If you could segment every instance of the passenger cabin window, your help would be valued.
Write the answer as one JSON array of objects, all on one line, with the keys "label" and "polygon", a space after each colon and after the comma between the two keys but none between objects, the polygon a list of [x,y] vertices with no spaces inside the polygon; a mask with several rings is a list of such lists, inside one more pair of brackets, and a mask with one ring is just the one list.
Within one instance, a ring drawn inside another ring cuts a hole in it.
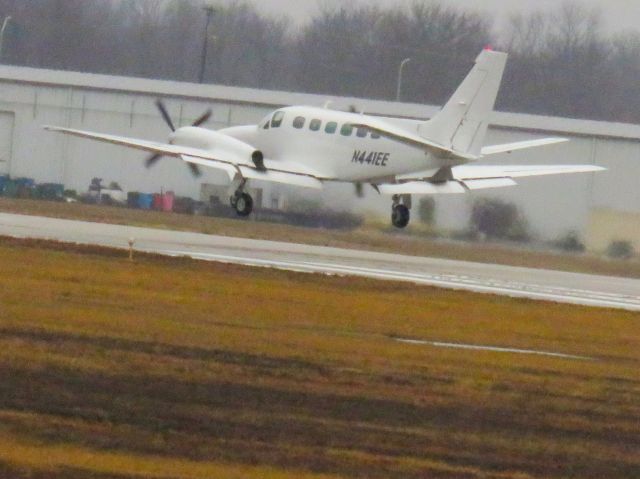
[{"label": "passenger cabin window", "polygon": [[380,134],[376,132],[372,132],[371,134],[371,138],[374,139],[380,139],[381,137],[381,135]]},{"label": "passenger cabin window", "polygon": [[310,125],[309,127],[311,131],[319,131],[321,127],[322,123],[321,120],[317,119],[313,119],[312,121],[311,119]]},{"label": "passenger cabin window", "polygon": [[325,128],[325,132],[329,134],[334,134],[337,130],[338,125],[337,122],[328,122]]},{"label": "passenger cabin window", "polygon": [[275,113],[271,122],[271,127],[273,128],[277,128],[281,126],[285,115],[283,111],[279,111]]},{"label": "passenger cabin window", "polygon": [[344,136],[351,136],[353,132],[353,126],[349,124],[344,124],[341,129],[340,133]]},{"label": "passenger cabin window", "polygon": [[300,116],[298,117],[296,117],[293,122],[293,127],[298,129],[302,129],[304,126],[306,122],[306,120],[304,117]]},{"label": "passenger cabin window", "polygon": [[357,129],[357,137],[364,138],[367,136],[368,131],[366,128],[360,127],[358,128]]}]

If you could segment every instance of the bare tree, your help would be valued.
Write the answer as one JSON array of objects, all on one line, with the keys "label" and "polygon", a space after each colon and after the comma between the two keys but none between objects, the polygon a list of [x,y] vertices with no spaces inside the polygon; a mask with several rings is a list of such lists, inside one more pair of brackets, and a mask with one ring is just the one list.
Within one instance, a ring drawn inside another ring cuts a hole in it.
[{"label": "bare tree", "polygon": [[606,119],[609,114],[605,92],[612,88],[611,78],[609,73],[610,61],[609,45],[600,32],[601,13],[597,10],[590,10],[573,3],[564,3],[556,11],[545,13],[534,13],[527,16],[516,16],[511,19],[510,36],[505,43],[512,48],[512,55],[507,70],[505,85],[499,104],[503,108],[534,113],[577,117]]},{"label": "bare tree", "polygon": [[489,24],[480,16],[442,7],[439,3],[415,2],[406,10],[382,10],[372,6],[340,7],[326,7],[302,32],[297,43],[298,72],[297,83],[309,91],[390,99],[395,96],[398,67],[403,59],[411,56],[413,60],[406,76],[404,97],[417,101],[441,103],[451,92],[451,88],[462,76],[479,50],[490,41]]},{"label": "bare tree", "polygon": [[[288,18],[274,18],[260,14],[252,4],[239,0],[218,8],[211,24],[205,81],[220,84],[386,99],[394,99],[399,66],[404,58],[412,58],[405,71],[402,93],[405,100],[441,105],[467,72],[479,49],[493,40],[490,21],[482,14],[446,7],[436,1],[416,0],[403,8],[384,8],[363,4],[348,7],[342,2],[326,0],[319,14],[300,30],[291,29]],[[14,17],[6,38],[3,62],[27,66],[190,81],[197,81],[206,18],[201,0],[0,0],[0,17]],[[640,73],[640,34],[626,34],[607,39],[600,30],[600,11],[565,2],[554,10],[513,16],[502,36],[502,45],[511,55],[499,100],[498,108],[522,112],[621,121],[640,121],[640,84],[636,81]]]}]

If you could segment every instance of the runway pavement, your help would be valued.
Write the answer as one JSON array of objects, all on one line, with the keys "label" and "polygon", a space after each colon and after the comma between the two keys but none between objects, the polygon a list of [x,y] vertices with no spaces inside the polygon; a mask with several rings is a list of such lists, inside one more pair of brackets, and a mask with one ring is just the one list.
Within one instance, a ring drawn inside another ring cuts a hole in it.
[{"label": "runway pavement", "polygon": [[189,256],[197,259],[314,273],[361,276],[385,280],[394,280],[462,290],[567,303],[640,311],[640,280],[533,269],[400,255],[268,241],[237,238],[145,228],[141,228],[0,213],[0,235],[44,239],[121,248],[128,248],[128,240],[135,239],[135,250],[177,256]]}]

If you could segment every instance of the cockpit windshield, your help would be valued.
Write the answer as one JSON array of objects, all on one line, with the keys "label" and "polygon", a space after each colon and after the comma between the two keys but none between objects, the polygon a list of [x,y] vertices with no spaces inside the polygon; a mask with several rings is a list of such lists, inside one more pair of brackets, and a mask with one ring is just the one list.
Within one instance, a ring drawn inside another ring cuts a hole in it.
[{"label": "cockpit windshield", "polygon": [[265,129],[269,129],[272,116],[272,114],[269,115],[261,120],[258,124],[259,128]]},{"label": "cockpit windshield", "polygon": [[273,128],[277,128],[281,126],[284,118],[285,113],[282,111],[279,111],[275,112],[271,121],[271,127]]}]

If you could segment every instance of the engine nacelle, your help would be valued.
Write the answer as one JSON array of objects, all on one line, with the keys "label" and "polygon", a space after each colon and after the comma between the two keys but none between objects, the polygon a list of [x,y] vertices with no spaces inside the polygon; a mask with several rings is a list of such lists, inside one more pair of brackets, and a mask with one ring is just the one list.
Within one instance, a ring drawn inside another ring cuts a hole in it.
[{"label": "engine nacelle", "polygon": [[218,160],[254,166],[257,170],[265,171],[264,161],[264,157],[263,153],[252,146],[244,142],[230,136],[214,131],[196,127],[184,127],[175,131],[170,137],[170,143],[174,145],[183,146],[206,151]]}]

